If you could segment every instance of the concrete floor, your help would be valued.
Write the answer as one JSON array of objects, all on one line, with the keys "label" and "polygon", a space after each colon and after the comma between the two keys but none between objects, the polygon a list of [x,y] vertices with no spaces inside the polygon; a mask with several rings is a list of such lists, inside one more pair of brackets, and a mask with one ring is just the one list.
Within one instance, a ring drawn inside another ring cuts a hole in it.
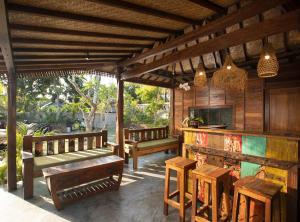
[{"label": "concrete floor", "polygon": [[[121,222],[168,222],[179,221],[178,210],[171,207],[169,209],[169,216],[163,216],[163,203],[164,181],[165,170],[164,163],[165,160],[174,157],[170,154],[159,153],[140,158],[138,171],[133,172],[131,159],[129,166],[125,166],[123,178],[120,190],[118,191],[102,193],[67,206],[63,210],[59,211],[55,209],[51,198],[48,192],[43,178],[37,178],[34,185],[35,193],[34,198],[28,201],[24,201],[22,197],[22,186],[16,191],[12,193],[8,193],[4,188],[0,188],[0,222],[27,221],[31,222],[38,221],[56,222],[61,221],[74,221]],[[174,174],[171,179],[171,187],[175,188],[176,175]],[[187,212],[186,221],[190,221],[190,213]]]}]

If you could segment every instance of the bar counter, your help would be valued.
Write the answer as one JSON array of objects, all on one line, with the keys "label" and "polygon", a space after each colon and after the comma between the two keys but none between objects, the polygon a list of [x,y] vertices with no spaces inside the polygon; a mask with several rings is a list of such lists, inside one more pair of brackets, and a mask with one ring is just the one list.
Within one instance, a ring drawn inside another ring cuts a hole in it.
[{"label": "bar counter", "polygon": [[[198,161],[198,167],[205,163],[232,169],[231,173],[232,181],[235,181],[246,176],[255,176],[280,185],[282,186],[282,208],[282,221],[294,221],[288,216],[295,215],[297,211],[298,196],[299,182],[299,175],[298,173],[299,159],[300,136],[288,134],[284,135],[274,133],[254,132],[220,129],[212,129],[182,128],[184,139],[183,154],[190,158]],[[249,161],[242,161],[241,156],[253,156],[259,159],[273,160],[278,162],[283,161],[294,163],[293,167],[286,169],[278,167],[272,167],[266,164],[259,164]],[[193,149],[188,149],[185,147],[193,147]]]}]

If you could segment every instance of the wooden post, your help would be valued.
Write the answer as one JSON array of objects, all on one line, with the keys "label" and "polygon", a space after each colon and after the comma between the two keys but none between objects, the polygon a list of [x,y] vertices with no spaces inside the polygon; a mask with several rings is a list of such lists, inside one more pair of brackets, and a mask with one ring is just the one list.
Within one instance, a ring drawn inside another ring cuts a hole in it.
[{"label": "wooden post", "polygon": [[7,93],[8,95],[8,112],[7,129],[8,139],[7,143],[8,157],[8,173],[7,177],[8,181],[8,190],[11,191],[15,190],[17,188],[16,169],[16,71],[14,63],[13,53],[11,44],[10,33],[8,22],[8,17],[7,4],[6,6],[7,1],[4,0],[0,0],[0,44],[2,53],[7,71],[8,81]]},{"label": "wooden post", "polygon": [[175,89],[174,79],[172,79],[172,87],[169,91],[170,95],[170,102],[169,119],[169,131],[170,135],[174,135],[174,128],[175,130],[174,121],[174,101],[175,97],[174,96],[175,92],[174,87]]},{"label": "wooden post", "polygon": [[119,144],[119,156],[123,158],[124,156],[124,148],[123,127],[124,127],[123,123],[124,109],[124,83],[120,78],[120,76],[119,75],[117,82],[118,88],[118,92],[117,97],[118,95],[117,112],[116,131],[116,143]]},{"label": "wooden post", "polygon": [[8,190],[11,191],[16,189],[17,188],[16,167],[16,77],[15,73],[9,73],[8,78],[8,85],[7,89],[8,99],[8,112],[7,129],[8,139],[7,143],[8,157],[7,159],[8,163]]}]

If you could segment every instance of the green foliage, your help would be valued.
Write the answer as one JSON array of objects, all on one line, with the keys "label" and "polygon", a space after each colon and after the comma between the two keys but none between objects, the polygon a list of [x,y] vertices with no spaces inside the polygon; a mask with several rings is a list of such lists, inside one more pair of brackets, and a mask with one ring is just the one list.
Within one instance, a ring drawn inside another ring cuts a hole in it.
[{"label": "green foliage", "polygon": [[[18,122],[17,124],[16,143],[16,156],[17,176],[17,180],[21,180],[22,178],[22,157],[23,141],[23,137],[28,134],[28,129],[26,125],[26,124]],[[0,155],[3,156],[3,160],[0,164],[0,184],[6,183],[7,177],[7,151],[3,151]],[[33,136],[53,135],[54,135],[58,132],[56,131],[52,131],[45,133],[42,131],[36,131]]]},{"label": "green foliage", "polygon": [[7,97],[5,93],[3,93],[7,90],[6,89],[5,85],[0,81],[0,120],[6,119],[7,102]]},{"label": "green foliage", "polygon": [[165,104],[169,102],[169,95],[166,89],[158,87],[142,85],[138,84],[129,83],[125,85],[125,93],[124,97],[125,101],[124,108],[124,122],[126,127],[138,125],[145,125],[148,127],[152,127],[168,125],[169,120],[168,117],[163,117],[161,113],[168,113],[168,109],[164,112]]}]

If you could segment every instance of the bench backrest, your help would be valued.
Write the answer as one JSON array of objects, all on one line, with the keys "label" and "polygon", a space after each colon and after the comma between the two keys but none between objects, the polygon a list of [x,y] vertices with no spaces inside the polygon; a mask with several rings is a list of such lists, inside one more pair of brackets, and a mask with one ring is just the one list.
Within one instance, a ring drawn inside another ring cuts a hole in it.
[{"label": "bench backrest", "polygon": [[32,152],[36,156],[43,156],[71,152],[103,147],[107,147],[107,130],[103,130],[99,132],[84,133],[68,134],[60,134],[48,136],[34,136],[30,135],[24,136],[23,141],[23,150],[28,152]]},{"label": "bench backrest", "polygon": [[138,129],[130,129],[124,128],[124,136],[125,140],[137,141],[142,142],[140,141],[145,141],[161,139],[168,138],[169,134],[169,127],[167,126],[165,127],[156,128]]}]

